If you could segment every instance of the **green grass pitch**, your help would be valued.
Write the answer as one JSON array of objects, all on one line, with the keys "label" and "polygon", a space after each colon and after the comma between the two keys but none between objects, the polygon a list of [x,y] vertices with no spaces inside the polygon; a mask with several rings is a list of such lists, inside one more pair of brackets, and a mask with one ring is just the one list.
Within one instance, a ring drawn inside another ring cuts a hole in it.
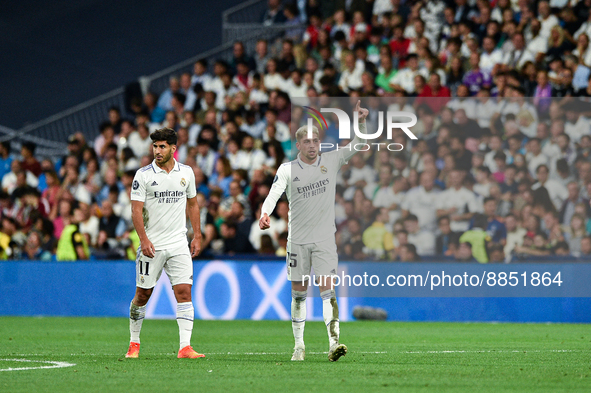
[{"label": "green grass pitch", "polygon": [[[61,368],[0,371],[0,392],[152,392],[197,391],[300,392],[449,391],[485,392],[516,391],[562,392],[591,392],[591,333],[589,325],[563,324],[423,323],[355,322],[341,323],[341,341],[349,346],[349,354],[334,364],[327,361],[327,334],[322,322],[307,322],[305,336],[307,353],[305,362],[290,362],[292,343],[291,322],[271,321],[196,321],[192,341],[194,349],[207,355],[206,359],[177,359],[178,329],[175,320],[146,320],[143,326],[140,359],[124,359],[128,344],[128,320],[121,318],[38,318],[0,317],[0,369],[48,366],[53,364],[38,361],[67,362],[75,366]],[[29,362],[9,360],[26,358]]]}]

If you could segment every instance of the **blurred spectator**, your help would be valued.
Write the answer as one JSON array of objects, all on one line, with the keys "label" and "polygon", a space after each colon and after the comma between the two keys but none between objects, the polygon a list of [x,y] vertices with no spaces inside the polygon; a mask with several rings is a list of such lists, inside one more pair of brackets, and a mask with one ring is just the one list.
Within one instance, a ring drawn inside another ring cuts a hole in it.
[{"label": "blurred spectator", "polygon": [[503,246],[500,244],[491,244],[489,248],[489,262],[498,263],[502,263],[504,262],[506,258],[504,252]]},{"label": "blurred spectator", "polygon": [[363,251],[364,247],[363,237],[364,233],[359,220],[355,218],[352,218],[347,221],[345,229],[340,232],[340,236],[339,249],[342,250],[341,255],[345,258],[361,260],[366,256]]},{"label": "blurred spectator", "polygon": [[562,207],[563,201],[567,199],[569,196],[568,190],[559,182],[555,180],[549,178],[549,170],[547,165],[542,164],[537,167],[536,172],[538,182],[532,185],[532,190],[536,190],[539,188],[543,187],[547,190],[550,197],[555,208],[558,210]]},{"label": "blurred spectator", "polygon": [[408,242],[415,245],[417,253],[422,256],[428,256],[435,255],[436,247],[436,240],[433,232],[420,229],[417,216],[410,214],[404,220],[404,228],[408,234]]},{"label": "blurred spectator", "polygon": [[221,156],[216,160],[215,171],[209,178],[209,185],[211,189],[217,189],[222,191],[224,197],[230,196],[230,184],[232,180],[232,169],[229,160],[225,156]]},{"label": "blurred spectator", "polygon": [[505,224],[498,219],[496,215],[497,209],[497,201],[492,197],[488,197],[484,199],[483,206],[484,214],[487,220],[486,231],[491,238],[492,242],[501,244],[503,246],[507,243],[507,230]]},{"label": "blurred spectator", "polygon": [[51,254],[49,251],[41,249],[41,237],[38,231],[31,231],[28,236],[26,244],[21,253],[20,259],[26,260],[51,261]]},{"label": "blurred spectator", "polygon": [[460,242],[460,243],[455,254],[455,259],[460,262],[476,262],[476,260],[473,255],[472,252],[472,247],[471,243],[467,242]]},{"label": "blurred spectator", "polygon": [[228,220],[221,224],[222,249],[225,254],[232,255],[238,253],[252,253],[256,252],[247,237],[241,236],[238,233],[237,225],[235,221]]},{"label": "blurred spectator", "polygon": [[420,227],[428,231],[434,231],[437,226],[437,221],[436,206],[441,191],[435,187],[435,179],[432,171],[424,171],[420,176],[420,186],[419,186],[408,191],[401,206],[403,210],[403,215],[412,214],[418,217]]},{"label": "blurred spectator", "polygon": [[574,214],[571,219],[570,225],[565,232],[566,238],[568,245],[569,251],[576,255],[581,254],[581,241],[587,234],[584,224],[585,224],[585,220],[584,216],[578,214]]},{"label": "blurred spectator", "polygon": [[463,232],[467,230],[469,226],[469,222],[474,214],[481,211],[481,206],[474,194],[463,186],[464,174],[459,169],[453,169],[449,176],[449,188],[441,193],[437,203],[437,217],[445,216],[449,216],[451,220],[451,229],[455,232]]},{"label": "blurred spectator", "polygon": [[40,162],[36,159],[34,155],[35,153],[36,147],[35,143],[31,142],[27,142],[22,144],[21,151],[21,155],[23,159],[21,166],[23,170],[31,172],[34,176],[39,177],[42,171]]},{"label": "blurred spectator", "polygon": [[580,245],[581,243],[581,256],[582,256],[586,257],[591,256],[591,236],[586,236],[581,239]]},{"label": "blurred spectator", "polygon": [[0,143],[0,174],[1,178],[11,171],[11,165],[14,158],[11,154],[11,146],[10,141],[5,141]]},{"label": "blurred spectator", "polygon": [[[115,214],[113,210],[113,206],[112,202],[108,200],[104,200],[101,204],[100,212],[99,231],[97,242],[97,248],[114,249],[119,245],[117,243],[123,235],[126,229],[125,221]],[[78,224],[84,221],[85,217],[81,214],[79,219],[76,220]],[[80,209],[77,210],[81,213]]]},{"label": "blurred spectator", "polygon": [[393,254],[394,246],[392,234],[386,229],[385,224],[389,222],[388,208],[379,208],[374,211],[374,219],[372,224],[363,232],[362,239],[364,245],[363,252],[365,255],[373,259],[379,260],[384,259],[393,259],[394,255]]},{"label": "blurred spectator", "polygon": [[263,14],[261,18],[261,22],[265,25],[271,25],[276,24],[285,23],[287,19],[283,12],[283,8],[281,4],[281,0],[268,0],[268,8]]},{"label": "blurred spectator", "polygon": [[9,194],[12,194],[15,188],[19,186],[18,179],[19,174],[21,174],[24,180],[24,184],[23,184],[22,180],[20,186],[22,186],[25,184],[32,187],[37,187],[38,183],[38,179],[29,171],[23,170],[21,162],[17,160],[13,160],[11,163],[11,171],[5,174],[2,179],[2,189]]},{"label": "blurred spectator", "polygon": [[98,217],[94,215],[92,211],[91,206],[83,203],[79,203],[79,208],[82,214],[82,219],[79,223],[79,229],[80,233],[84,235],[89,246],[95,248],[97,244],[99,233],[100,221]]},{"label": "blurred spectator", "polygon": [[459,243],[460,234],[456,232],[451,231],[450,220],[448,216],[443,216],[438,219],[439,234],[436,239],[436,255],[440,255],[453,256],[456,250]]},{"label": "blurred spectator", "polygon": [[100,126],[100,130],[101,134],[95,139],[94,144],[94,148],[96,153],[99,158],[105,159],[107,156],[107,150],[111,144],[115,144],[115,148],[117,149],[118,136],[115,133],[113,126],[108,122],[103,122]]},{"label": "blurred spectator", "polygon": [[84,218],[81,209],[74,209],[74,213],[70,222],[65,227],[61,233],[57,247],[56,258],[59,261],[66,261],[85,260],[89,258],[90,254],[89,248],[85,238],[79,231],[79,224]]},{"label": "blurred spectator", "polygon": [[414,245],[409,243],[410,244],[405,244],[400,247],[399,256],[401,262],[412,262],[419,261],[420,259],[415,246]]},{"label": "blurred spectator", "polygon": [[460,244],[465,243],[471,243],[472,255],[478,262],[483,263],[489,262],[488,248],[491,238],[486,231],[487,221],[486,216],[477,213],[474,217],[474,223],[473,228],[463,233],[460,237]]},{"label": "blurred spectator", "polygon": [[238,202],[242,207],[243,213],[248,217],[252,217],[250,206],[247,198],[242,191],[239,181],[232,180],[229,185],[229,195],[222,200],[219,208],[220,216],[225,219],[232,217],[236,221],[238,221],[238,217],[233,217],[233,203]]}]

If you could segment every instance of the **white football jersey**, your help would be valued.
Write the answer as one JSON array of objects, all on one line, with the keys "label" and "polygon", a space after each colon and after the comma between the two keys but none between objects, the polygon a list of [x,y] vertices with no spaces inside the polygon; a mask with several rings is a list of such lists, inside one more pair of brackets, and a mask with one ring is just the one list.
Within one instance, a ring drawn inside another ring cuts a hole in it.
[{"label": "white football jersey", "polygon": [[301,161],[299,157],[295,160],[281,165],[278,170],[268,197],[263,205],[262,213],[271,214],[277,201],[285,190],[288,199],[290,208],[289,214],[288,240],[296,244],[305,244],[318,242],[333,236],[336,230],[335,221],[335,204],[336,182],[337,172],[356,151],[340,150],[321,154],[313,164],[309,165]]},{"label": "white football jersey", "polygon": [[176,161],[173,170],[169,173],[157,166],[155,162],[138,170],[135,175],[132,185],[131,200],[144,202],[143,216],[146,233],[148,238],[153,244],[156,250],[168,249],[181,244],[187,244],[186,212],[187,198],[196,198],[196,191],[194,173],[192,168]]}]

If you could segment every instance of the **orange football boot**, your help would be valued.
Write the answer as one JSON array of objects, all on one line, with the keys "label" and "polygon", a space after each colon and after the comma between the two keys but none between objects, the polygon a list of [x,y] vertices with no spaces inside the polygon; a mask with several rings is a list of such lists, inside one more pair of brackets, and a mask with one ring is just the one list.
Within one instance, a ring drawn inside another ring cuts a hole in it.
[{"label": "orange football boot", "polygon": [[127,358],[137,358],[139,357],[140,343],[131,342],[129,346],[129,348],[125,356]]},{"label": "orange football boot", "polygon": [[203,358],[206,356],[203,354],[197,353],[197,352],[193,350],[193,348],[189,345],[179,350],[177,358]]}]

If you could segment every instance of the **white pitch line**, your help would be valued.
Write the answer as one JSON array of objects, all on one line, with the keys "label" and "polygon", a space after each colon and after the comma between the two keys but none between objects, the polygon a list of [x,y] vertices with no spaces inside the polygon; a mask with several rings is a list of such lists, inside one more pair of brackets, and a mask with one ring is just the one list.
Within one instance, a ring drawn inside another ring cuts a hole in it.
[{"label": "white pitch line", "polygon": [[[205,352],[206,355],[288,355],[292,352],[216,352]],[[102,354],[75,354],[73,353],[68,356],[79,356],[83,357],[96,356],[124,356],[124,353],[110,354],[100,353]],[[350,353],[361,354],[385,354],[389,352],[383,351],[369,351],[355,351]],[[155,356],[173,355],[176,353],[170,352],[166,353],[146,353],[146,355]],[[39,354],[14,354],[14,356],[46,356]],[[306,352],[309,354],[328,354],[328,352]],[[15,360],[13,359],[4,359],[7,360]]]},{"label": "white pitch line", "polygon": [[39,363],[51,364],[47,366],[27,367],[20,367],[14,368],[0,369],[0,371],[19,371],[26,370],[41,369],[45,369],[62,368],[75,366],[76,364],[64,362],[52,361],[31,360],[25,359],[0,359],[0,361],[28,362],[30,363],[34,362]]},{"label": "white pitch line", "polygon": [[513,353],[536,352],[579,352],[576,350],[444,350],[440,351],[404,351],[401,353],[414,354],[437,354],[460,353]]},{"label": "white pitch line", "polygon": [[[224,352],[222,353],[205,353],[212,355],[287,355],[292,352],[243,352],[245,353],[239,352]],[[362,354],[384,354],[389,353],[384,351],[378,352],[360,352],[354,351],[349,353]],[[328,354],[328,352],[308,352],[307,350],[306,354]]]},{"label": "white pitch line", "polygon": [[[555,353],[582,352],[579,350],[527,350],[442,350],[420,351],[351,351],[350,354],[385,354],[389,353],[412,354],[451,354],[474,353],[521,353],[528,352],[535,353],[542,352]],[[288,355],[292,352],[205,352],[205,355],[246,355],[253,356],[276,355]],[[85,357],[108,356],[123,357],[125,353],[101,353],[97,354],[87,353],[85,354],[73,353],[68,356]],[[175,355],[177,352],[155,353],[146,351],[145,356],[162,356]],[[14,356],[22,356],[26,357],[33,356],[46,356],[41,354],[14,354]],[[311,351],[307,354],[317,355],[327,354],[329,352],[315,352]],[[56,368],[56,366],[48,366],[44,368]],[[14,359],[0,359],[1,360],[16,360]],[[52,363],[60,363],[58,362],[49,362]]]}]

